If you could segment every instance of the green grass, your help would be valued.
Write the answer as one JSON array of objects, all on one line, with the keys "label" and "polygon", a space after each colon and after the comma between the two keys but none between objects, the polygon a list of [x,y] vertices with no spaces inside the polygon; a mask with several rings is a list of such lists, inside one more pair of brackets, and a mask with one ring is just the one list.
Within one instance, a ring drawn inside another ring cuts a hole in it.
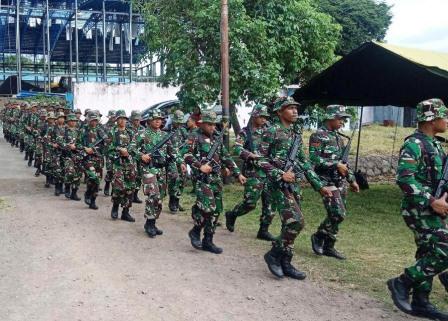
[{"label": "green grass", "polygon": [[[337,248],[348,257],[348,261],[339,261],[329,258],[315,256],[311,250],[310,237],[324,217],[325,211],[318,194],[309,188],[304,189],[302,207],[305,218],[306,225],[303,231],[296,240],[296,254],[295,259],[300,268],[306,271],[312,281],[334,288],[359,291],[386,302],[390,302],[389,295],[385,284],[386,280],[401,273],[404,267],[408,266],[414,262],[415,246],[412,234],[403,221],[399,211],[401,193],[395,185],[373,185],[370,190],[357,194],[351,193],[348,198],[348,216],[341,227]],[[258,218],[260,214],[260,207],[253,212],[238,219],[236,231],[247,237],[248,246],[261,254],[269,248],[269,243],[255,240],[255,236],[258,229]],[[237,185],[225,186],[225,210],[231,209],[242,197],[242,187]],[[433,295],[434,302],[448,309],[445,292],[436,279]],[[194,199],[191,194],[186,193],[182,203],[189,209]],[[277,215],[270,232],[278,233],[280,229],[280,223]],[[224,217],[220,220],[224,223]]]}]

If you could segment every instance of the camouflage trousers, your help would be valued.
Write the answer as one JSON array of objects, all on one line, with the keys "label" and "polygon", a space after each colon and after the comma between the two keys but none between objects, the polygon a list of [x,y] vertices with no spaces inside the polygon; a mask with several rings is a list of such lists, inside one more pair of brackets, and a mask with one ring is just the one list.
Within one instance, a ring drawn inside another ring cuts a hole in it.
[{"label": "camouflage trousers", "polygon": [[136,164],[136,171],[135,186],[135,190],[139,191],[142,185],[143,171],[143,170],[140,162],[137,159]]},{"label": "camouflage trousers", "polygon": [[255,177],[248,177],[245,185],[244,192],[244,197],[243,201],[236,205],[232,211],[237,217],[242,216],[250,212],[255,209],[258,201],[261,197],[262,205],[262,212],[260,218],[260,225],[270,225],[272,222],[274,216],[271,210],[271,202],[269,193],[265,180]]},{"label": "camouflage trousers", "polygon": [[102,157],[95,155],[89,155],[85,161],[84,166],[86,178],[87,179],[86,183],[87,187],[92,193],[92,197],[96,197],[99,189],[100,181],[102,175],[103,165]]},{"label": "camouflage trousers", "polygon": [[215,179],[210,183],[197,180],[196,183],[196,202],[192,209],[192,218],[195,225],[204,229],[204,233],[210,234],[214,234],[219,217],[223,210],[223,184],[220,178],[219,179]]},{"label": "camouflage trousers", "polygon": [[129,157],[128,159],[121,158],[113,163],[113,169],[112,192],[112,202],[116,204],[120,204],[124,208],[128,208],[132,207],[132,198],[135,187],[136,177],[136,168],[133,159]]},{"label": "camouflage trousers", "polygon": [[36,137],[35,144],[36,148],[35,149],[35,166],[38,167],[42,164],[43,158],[43,145],[42,140],[39,136],[37,139]]},{"label": "camouflage trousers", "polygon": [[417,260],[413,265],[405,269],[405,273],[414,281],[414,290],[425,292],[430,292],[432,288],[433,277],[444,271],[448,268],[448,226],[444,220],[427,209],[424,210],[412,207],[406,207],[402,209],[402,215],[408,227],[413,231],[417,248],[417,252],[416,256]]},{"label": "camouflage trousers", "polygon": [[43,150],[42,161],[42,172],[46,175],[50,175],[51,177],[51,150],[48,146],[44,146]]},{"label": "camouflage trousers", "polygon": [[56,151],[53,150],[51,154],[50,155],[50,161],[48,170],[51,175],[57,184],[58,183],[62,183],[64,179],[64,175],[63,160],[60,153]]},{"label": "camouflage trousers", "polygon": [[345,186],[340,188],[329,186],[329,188],[332,188],[333,197],[322,197],[323,203],[327,212],[327,216],[317,229],[317,234],[323,238],[323,239],[327,239],[331,242],[336,242],[338,231],[339,233],[339,226],[344,220],[346,216],[346,199],[347,191]]},{"label": "camouflage trousers", "polygon": [[106,172],[105,179],[104,177],[105,182],[112,182],[114,174],[113,163],[113,162],[109,157],[105,157],[105,166]]},{"label": "camouflage trousers", "polygon": [[73,189],[74,188],[79,188],[81,179],[83,173],[82,160],[76,155],[73,156],[64,158],[64,183],[67,184],[71,184]]},{"label": "camouflage trousers", "polygon": [[280,236],[278,239],[273,242],[273,246],[280,248],[284,251],[293,254],[294,244],[296,238],[304,227],[304,219],[300,205],[300,194],[297,186],[292,193],[289,191],[281,189],[277,183],[273,183],[268,187],[271,192],[272,207],[279,212],[282,225]]},{"label": "camouflage trousers", "polygon": [[184,189],[185,179],[185,175],[182,171],[180,165],[176,164],[176,162],[170,162],[167,168],[167,178],[168,192],[169,196],[174,196],[172,197],[180,198],[182,194]]},{"label": "camouflage trousers", "polygon": [[30,151],[30,147],[32,136],[26,133],[24,136],[24,141],[25,149],[26,151]]},{"label": "camouflage trousers", "polygon": [[164,178],[164,173],[160,170],[151,168],[147,167],[143,167],[143,191],[145,196],[146,196],[144,217],[147,219],[158,219],[160,215],[162,210],[162,206],[163,198],[165,197],[166,185]]}]

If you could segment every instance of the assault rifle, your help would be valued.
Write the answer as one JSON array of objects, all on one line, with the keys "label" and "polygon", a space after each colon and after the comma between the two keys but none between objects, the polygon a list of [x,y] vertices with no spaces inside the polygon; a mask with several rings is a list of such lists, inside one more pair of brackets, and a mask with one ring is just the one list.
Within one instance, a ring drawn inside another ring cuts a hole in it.
[{"label": "assault rifle", "polygon": [[[222,146],[225,128],[223,128],[223,129],[218,136],[209,151],[206,157],[202,158],[201,161],[201,166],[206,164],[212,167],[212,171],[211,173],[215,174],[219,174],[221,167],[214,159],[214,156],[219,148]],[[199,170],[198,179],[199,180],[203,182],[208,183],[209,183],[210,179],[210,177],[206,174],[200,171]]]},{"label": "assault rifle", "polygon": [[[352,141],[355,134],[356,129],[355,127],[350,137],[338,132],[337,135],[339,135],[343,137],[348,139],[347,145],[346,145],[342,154],[339,160],[339,162],[348,166],[349,156]],[[337,168],[337,166],[335,166],[330,173],[330,176],[333,181],[336,182],[337,186],[339,187],[342,182],[343,178],[340,174]]]},{"label": "assault rifle", "polygon": [[436,190],[434,196],[437,199],[439,199],[445,191],[445,186],[448,182],[448,157],[446,161],[445,159],[445,163],[443,168],[442,177],[439,182]]},{"label": "assault rifle", "polygon": [[[296,178],[300,176],[302,171],[300,167],[296,162],[297,154],[299,150],[300,146],[302,142],[302,137],[297,132],[294,138],[294,140],[290,149],[284,166],[283,169],[284,172],[293,171],[296,177]],[[282,180],[280,183],[280,187],[284,190],[288,191],[289,193],[293,193],[294,191],[294,183],[289,183]]]},{"label": "assault rifle", "polygon": [[165,164],[165,161],[160,153],[160,149],[169,141],[171,140],[175,133],[171,131],[171,133],[167,135],[159,142],[148,151],[147,152],[144,148],[142,151],[145,155],[146,154],[150,155],[151,159],[152,160],[148,163],[142,163],[147,166],[159,168],[163,168]]}]

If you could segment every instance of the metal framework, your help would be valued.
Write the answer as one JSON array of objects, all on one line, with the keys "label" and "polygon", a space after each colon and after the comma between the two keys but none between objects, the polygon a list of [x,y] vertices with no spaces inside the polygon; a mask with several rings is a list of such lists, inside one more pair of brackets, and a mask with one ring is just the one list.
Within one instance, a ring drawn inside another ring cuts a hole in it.
[{"label": "metal framework", "polygon": [[51,91],[51,84],[55,77],[67,77],[76,81],[130,82],[135,81],[155,81],[153,70],[148,69],[134,68],[144,57],[146,49],[140,38],[145,30],[142,17],[133,11],[132,1],[116,0],[0,0],[0,59],[2,68],[0,72],[5,80],[6,76],[17,75],[18,89],[22,80],[34,81],[45,85],[45,90]]}]

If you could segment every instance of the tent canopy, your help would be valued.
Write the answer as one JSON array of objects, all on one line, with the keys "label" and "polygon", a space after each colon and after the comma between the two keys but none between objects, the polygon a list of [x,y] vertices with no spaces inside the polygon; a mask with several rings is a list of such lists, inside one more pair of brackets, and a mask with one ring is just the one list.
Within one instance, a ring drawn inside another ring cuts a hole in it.
[{"label": "tent canopy", "polygon": [[295,92],[293,96],[296,100],[304,104],[340,104],[356,106],[380,106],[391,105],[405,107],[414,107],[421,101],[431,98],[440,98],[448,104],[448,53],[441,53],[401,47],[373,42],[369,42],[361,46],[309,81],[306,85]]}]

